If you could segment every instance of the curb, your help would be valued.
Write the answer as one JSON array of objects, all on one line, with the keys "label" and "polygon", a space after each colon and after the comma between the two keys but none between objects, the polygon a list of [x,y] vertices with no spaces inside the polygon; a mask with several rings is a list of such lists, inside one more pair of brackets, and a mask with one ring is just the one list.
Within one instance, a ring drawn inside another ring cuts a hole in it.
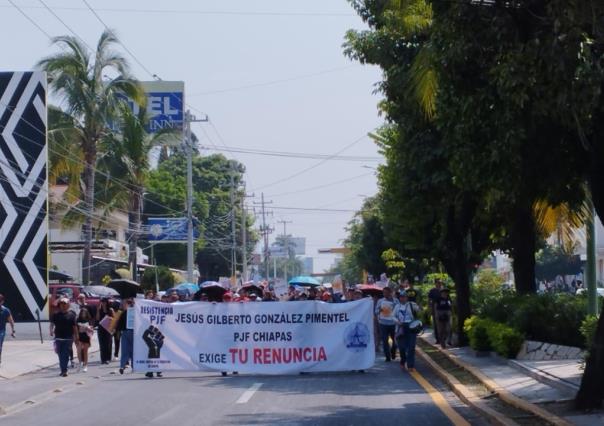
[{"label": "curb", "polygon": [[416,352],[422,360],[428,364],[432,369],[452,390],[460,399],[460,400],[486,417],[494,424],[502,426],[518,426],[517,423],[489,407],[483,401],[464,385],[459,382],[458,379],[448,373],[437,364],[420,348],[416,346]]},{"label": "curb", "polygon": [[549,412],[536,405],[523,400],[510,392],[506,389],[500,386],[489,377],[476,368],[467,364],[454,355],[429,342],[423,338],[420,339],[430,345],[449,358],[453,362],[473,375],[490,391],[498,394],[499,398],[505,402],[519,409],[530,413],[556,426],[570,426],[573,424]]},{"label": "curb", "polygon": [[508,365],[509,365],[519,370],[533,378],[547,385],[558,389],[564,391],[578,392],[579,388],[576,384],[552,375],[542,370],[530,368],[522,363],[515,360],[508,360]]}]

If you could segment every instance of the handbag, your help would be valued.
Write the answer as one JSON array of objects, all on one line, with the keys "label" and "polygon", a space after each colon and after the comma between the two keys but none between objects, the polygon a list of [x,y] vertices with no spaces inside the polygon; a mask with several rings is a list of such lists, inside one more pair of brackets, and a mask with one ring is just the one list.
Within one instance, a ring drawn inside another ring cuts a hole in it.
[{"label": "handbag", "polygon": [[108,316],[103,317],[103,319],[99,321],[99,326],[103,327],[108,333],[113,334],[114,334],[114,329],[111,328],[112,321],[112,317]]}]

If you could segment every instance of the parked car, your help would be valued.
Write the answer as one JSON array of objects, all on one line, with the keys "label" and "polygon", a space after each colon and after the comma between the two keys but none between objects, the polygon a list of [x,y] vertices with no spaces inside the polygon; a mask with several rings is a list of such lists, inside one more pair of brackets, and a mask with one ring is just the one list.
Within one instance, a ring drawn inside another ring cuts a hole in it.
[{"label": "parked car", "polygon": [[60,297],[67,297],[72,305],[76,304],[77,298],[82,291],[82,287],[80,284],[73,282],[63,282],[59,283],[49,283],[49,295],[50,299],[49,308],[49,315],[51,315],[56,311],[57,307],[57,302]]}]

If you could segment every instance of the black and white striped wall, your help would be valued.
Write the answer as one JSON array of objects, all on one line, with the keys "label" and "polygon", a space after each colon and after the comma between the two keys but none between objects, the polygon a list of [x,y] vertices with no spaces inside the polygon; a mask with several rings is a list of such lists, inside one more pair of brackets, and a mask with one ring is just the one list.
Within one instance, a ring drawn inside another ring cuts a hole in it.
[{"label": "black and white striped wall", "polygon": [[48,184],[47,173],[47,141],[46,74],[42,72],[0,72],[0,293],[4,294],[6,299],[5,305],[11,309],[16,320],[34,320],[37,309],[44,318],[44,310],[48,296],[47,273],[47,236],[48,232],[47,215]]}]

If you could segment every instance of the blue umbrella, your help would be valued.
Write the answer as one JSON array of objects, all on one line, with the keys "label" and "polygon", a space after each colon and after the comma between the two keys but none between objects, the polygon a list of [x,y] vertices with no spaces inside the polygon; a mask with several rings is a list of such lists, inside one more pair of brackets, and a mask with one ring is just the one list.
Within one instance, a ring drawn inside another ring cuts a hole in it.
[{"label": "blue umbrella", "polygon": [[289,280],[289,284],[291,285],[308,286],[318,286],[321,284],[319,281],[312,277],[308,276],[297,276]]},{"label": "blue umbrella", "polygon": [[213,286],[218,286],[222,287],[223,286],[219,283],[215,281],[204,281],[200,286],[201,288]]},{"label": "blue umbrella", "polygon": [[192,283],[182,283],[178,285],[174,288],[181,290],[185,290],[189,292],[189,294],[195,294],[199,289],[200,288],[198,284]]}]

